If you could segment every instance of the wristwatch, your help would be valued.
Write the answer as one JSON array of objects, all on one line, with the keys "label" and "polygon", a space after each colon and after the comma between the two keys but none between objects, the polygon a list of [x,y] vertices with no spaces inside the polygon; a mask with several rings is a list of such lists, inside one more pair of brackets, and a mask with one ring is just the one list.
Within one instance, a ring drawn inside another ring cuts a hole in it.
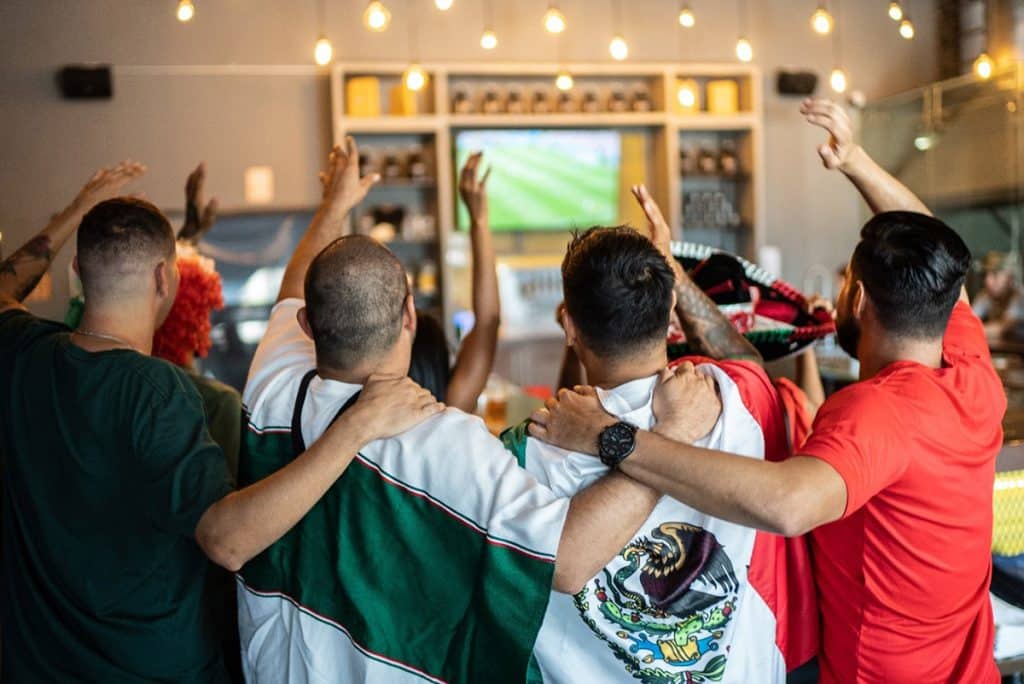
[{"label": "wristwatch", "polygon": [[615,468],[634,451],[636,444],[635,437],[638,427],[624,421],[620,421],[603,429],[598,438],[598,455],[601,461],[610,468]]}]

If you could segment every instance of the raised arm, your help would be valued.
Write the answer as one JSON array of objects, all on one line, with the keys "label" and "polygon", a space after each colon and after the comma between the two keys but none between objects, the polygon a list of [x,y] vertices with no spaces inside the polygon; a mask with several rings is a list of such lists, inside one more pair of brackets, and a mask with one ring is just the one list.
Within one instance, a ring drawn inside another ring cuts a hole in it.
[{"label": "raised arm", "polygon": [[30,294],[49,267],[54,257],[77,229],[84,215],[96,204],[117,196],[124,186],[145,172],[145,167],[134,162],[124,161],[114,166],[97,171],[82,188],[72,202],[52,219],[42,230],[11,255],[0,263],[0,312],[13,308],[22,308],[21,302]]},{"label": "raised arm", "polygon": [[233,572],[274,543],[300,521],[345,470],[361,448],[370,442],[401,433],[444,409],[430,393],[405,377],[371,377],[354,406],[348,411],[299,457],[271,475],[214,503],[201,517],[195,531],[196,541],[212,561]]},{"label": "raised arm", "polygon": [[[828,100],[818,99],[806,99],[801,106],[801,112],[809,123],[825,129],[829,134],[829,141],[818,146],[817,151],[827,169],[840,171],[852,182],[875,214],[888,211],[910,211],[932,216],[931,211],[911,190],[881,167],[858,145],[853,140],[853,130],[849,115],[844,108]],[[960,301],[969,302],[966,286],[961,291]]]},{"label": "raised arm", "polygon": [[358,149],[353,138],[347,136],[344,148],[336,145],[330,153],[326,171],[320,174],[323,191],[322,201],[307,230],[301,239],[285,271],[277,301],[304,297],[304,282],[307,271],[314,258],[329,244],[342,236],[346,217],[350,210],[363,200],[371,187],[380,180],[380,175],[375,173],[363,178],[359,178]]},{"label": "raised arm", "polygon": [[470,156],[460,174],[459,193],[470,215],[470,238],[472,250],[472,294],[475,325],[462,343],[447,387],[446,400],[449,405],[470,413],[475,411],[478,399],[485,386],[493,366],[500,322],[500,304],[494,250],[490,231],[486,184],[490,173],[490,168],[478,179],[477,172],[482,156],[479,152]]},{"label": "raised arm", "polygon": [[187,179],[185,191],[186,196],[185,221],[177,236],[178,240],[195,245],[209,232],[216,220],[218,205],[217,198],[212,198],[204,205],[205,162],[201,162],[190,174]]},{"label": "raised arm", "polygon": [[671,231],[659,208],[644,185],[637,185],[632,187],[632,193],[647,217],[651,240],[659,249],[672,267],[676,275],[676,311],[691,349],[694,353],[718,360],[725,359],[741,359],[762,362],[757,350],[735,327],[712,300],[696,285],[671,253]]},{"label": "raised arm", "polygon": [[809,123],[825,129],[829,134],[829,140],[816,148],[826,169],[840,171],[853,183],[874,213],[889,211],[910,211],[931,215],[930,211],[918,197],[903,184],[879,166],[853,139],[853,127],[848,113],[843,107],[831,101],[822,99],[808,99],[801,104],[801,112]]}]

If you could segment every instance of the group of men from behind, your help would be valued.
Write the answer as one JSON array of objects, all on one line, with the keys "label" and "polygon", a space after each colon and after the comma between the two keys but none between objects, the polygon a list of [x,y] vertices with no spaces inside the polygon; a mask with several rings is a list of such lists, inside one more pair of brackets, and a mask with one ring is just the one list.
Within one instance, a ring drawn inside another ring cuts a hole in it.
[{"label": "group of men from behind", "polygon": [[[846,113],[831,103],[807,101],[802,113],[831,134],[819,151],[826,166],[844,171],[878,214],[864,228],[838,308],[839,342],[861,360],[863,381],[824,404],[808,444],[788,446],[782,407],[753,350],[670,257],[668,226],[644,187],[633,190],[649,219],[649,238],[629,228],[594,228],[573,239],[563,263],[565,337],[586,369],[589,386],[566,391],[497,441],[479,419],[445,407],[407,378],[418,319],[403,268],[386,247],[362,236],[343,236],[344,219],[373,183],[360,177],[354,142],[331,152],[321,205],[291,259],[243,396],[249,415],[236,490],[205,428],[198,396],[179,371],[148,356],[153,334],[175,293],[173,232],[158,209],[140,200],[112,197],[143,169],[129,164],[96,174],[73,204],[0,268],[0,376],[8,388],[2,398],[4,670],[9,681],[217,681],[226,675],[201,601],[206,559],[237,573],[243,669],[249,681],[778,681],[818,650],[824,682],[996,681],[987,593],[993,471],[1005,403],[979,324],[959,297],[970,258],[964,242],[855,146]],[[31,316],[19,304],[76,228],[86,311],[76,332]],[[674,308],[687,335],[709,354],[668,370],[664,337]],[[476,217],[486,223],[486,187],[473,176]],[[786,540],[808,532],[813,554]]]}]

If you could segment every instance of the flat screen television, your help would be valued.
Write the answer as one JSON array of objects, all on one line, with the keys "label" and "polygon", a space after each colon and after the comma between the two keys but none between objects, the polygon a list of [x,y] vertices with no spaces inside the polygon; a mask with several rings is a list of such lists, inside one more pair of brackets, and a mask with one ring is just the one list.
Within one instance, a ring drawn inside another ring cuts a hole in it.
[{"label": "flat screen television", "polygon": [[[491,230],[499,231],[518,231],[567,230],[595,225],[614,225],[618,220],[622,147],[620,132],[609,130],[507,129],[461,131],[455,137],[456,169],[460,169],[472,151],[484,152],[483,170],[490,164],[492,170],[488,185]],[[459,201],[457,223],[459,229],[468,229],[468,213]]]}]

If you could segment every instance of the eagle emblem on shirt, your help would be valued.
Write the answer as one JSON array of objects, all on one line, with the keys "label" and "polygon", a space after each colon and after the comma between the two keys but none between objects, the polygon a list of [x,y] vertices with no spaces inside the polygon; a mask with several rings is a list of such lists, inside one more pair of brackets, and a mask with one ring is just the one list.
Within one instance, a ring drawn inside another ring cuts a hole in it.
[{"label": "eagle emblem on shirt", "polygon": [[684,684],[720,681],[724,675],[727,657],[720,652],[726,625],[734,618],[740,584],[731,561],[724,548],[710,531],[683,522],[664,522],[630,543],[608,567],[575,596],[574,600],[583,620],[597,636],[608,643],[617,657],[634,677],[645,684]]}]

